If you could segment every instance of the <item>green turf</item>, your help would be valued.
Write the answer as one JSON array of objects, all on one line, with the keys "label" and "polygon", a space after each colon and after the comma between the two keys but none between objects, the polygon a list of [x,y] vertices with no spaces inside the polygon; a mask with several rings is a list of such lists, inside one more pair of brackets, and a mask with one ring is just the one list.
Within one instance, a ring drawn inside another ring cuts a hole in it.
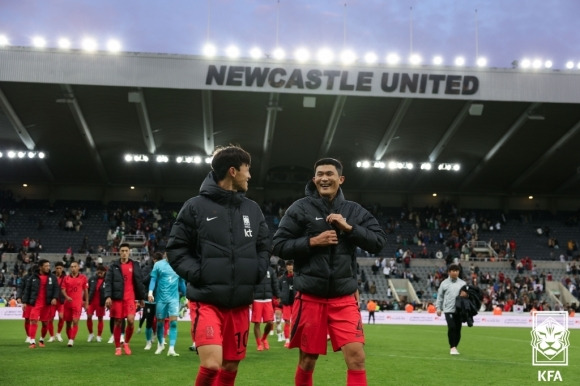
[{"label": "green turf", "polygon": [[[564,384],[577,385],[580,381],[580,330],[570,330],[569,367],[533,367],[531,361],[530,330],[526,328],[488,328],[482,327],[464,328],[462,341],[459,347],[460,356],[450,356],[446,341],[446,328],[442,326],[403,326],[365,325],[368,385],[535,385],[538,381],[538,370],[559,370]],[[133,356],[114,357],[114,346],[105,342],[110,337],[107,329],[104,343],[86,343],[86,325],[82,322],[75,346],[69,349],[65,343],[47,343],[45,348],[29,349],[25,339],[22,321],[0,321],[0,385],[7,385],[178,385],[193,385],[199,363],[197,355],[189,350],[189,322],[180,322],[177,350],[181,357],[156,356],[153,351],[144,351],[145,340],[144,333],[134,335],[131,345]],[[254,339],[250,338],[247,357],[240,365],[236,385],[292,385],[298,354],[297,350],[284,349],[274,337],[270,337],[271,350],[257,353]],[[314,385],[345,385],[346,371],[341,353],[330,353],[319,358],[314,376]]]}]

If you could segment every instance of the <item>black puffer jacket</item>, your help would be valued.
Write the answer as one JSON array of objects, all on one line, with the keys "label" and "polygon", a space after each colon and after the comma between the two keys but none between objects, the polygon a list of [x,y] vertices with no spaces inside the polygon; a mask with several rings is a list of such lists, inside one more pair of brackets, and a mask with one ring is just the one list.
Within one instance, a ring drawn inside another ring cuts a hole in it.
[{"label": "black puffer jacket", "polygon": [[[294,290],[325,298],[330,298],[354,294],[358,287],[357,282],[355,250],[357,246],[371,253],[379,253],[386,245],[386,235],[376,219],[364,208],[357,203],[345,200],[341,188],[332,202],[319,195],[313,182],[311,180],[306,187],[306,197],[298,200],[290,206],[281,220],[274,237],[274,254],[286,260],[294,259]],[[339,245],[310,248],[309,239],[325,231],[334,229],[325,220],[331,213],[340,213],[353,228],[351,232],[339,232]]]},{"label": "black puffer jacket", "polygon": [[[24,289],[23,300],[25,303],[33,306],[36,305],[36,301],[40,290],[40,273],[35,273],[28,279]],[[45,305],[50,305],[53,299],[57,299],[60,293],[60,288],[58,285],[57,277],[53,273],[49,273],[48,278],[45,289],[46,292]]]},{"label": "black puffer jacket", "polygon": [[253,201],[245,197],[244,193],[225,190],[218,185],[211,171],[200,187],[200,194],[184,203],[171,230],[166,249],[169,263],[178,275],[188,282],[187,295],[188,299],[227,308],[232,308],[252,304],[254,287],[266,274],[269,260],[271,245],[269,230],[259,206]]},{"label": "black puffer jacket", "polygon": [[281,292],[280,300],[282,305],[293,305],[295,293],[294,289],[293,280],[294,276],[289,276],[286,272],[279,280],[279,284]]},{"label": "black puffer jacket", "polygon": [[98,290],[99,302],[101,306],[105,306],[105,301],[106,299],[104,289],[104,279],[101,285],[101,287],[97,288],[97,286],[99,278],[97,275],[93,275],[89,280],[88,284],[89,284],[88,296],[89,298],[89,303],[92,302],[93,298],[97,292]]},{"label": "black puffer jacket", "polygon": [[[116,260],[111,263],[109,268],[106,273],[105,277],[105,281],[103,285],[105,299],[110,297],[113,300],[123,300],[124,292],[124,281],[122,273],[120,260]],[[132,279],[135,297],[135,300],[144,300],[146,295],[143,283],[142,275],[139,263],[130,259],[129,259],[133,264],[133,275]]]},{"label": "black puffer jacket", "polygon": [[274,270],[272,267],[268,267],[266,274],[260,283],[254,287],[254,299],[258,300],[262,300],[271,299],[274,297],[279,298],[280,294],[278,279]]}]

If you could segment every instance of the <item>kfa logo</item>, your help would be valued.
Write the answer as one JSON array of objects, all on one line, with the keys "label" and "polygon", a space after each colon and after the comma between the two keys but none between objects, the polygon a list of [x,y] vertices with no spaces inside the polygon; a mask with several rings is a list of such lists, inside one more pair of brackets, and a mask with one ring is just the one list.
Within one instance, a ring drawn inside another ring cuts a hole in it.
[{"label": "kfa logo", "polygon": [[247,237],[253,237],[249,217],[250,216],[244,215],[243,216],[244,232],[244,236]]},{"label": "kfa logo", "polygon": [[538,381],[558,381],[562,382],[563,380],[561,375],[559,371],[549,370],[545,370],[543,371],[538,371]]},{"label": "kfa logo", "polygon": [[532,340],[531,344],[532,348],[532,358],[533,366],[568,366],[568,360],[569,335],[568,326],[568,315],[566,311],[540,311],[533,315],[533,328],[531,332]]}]

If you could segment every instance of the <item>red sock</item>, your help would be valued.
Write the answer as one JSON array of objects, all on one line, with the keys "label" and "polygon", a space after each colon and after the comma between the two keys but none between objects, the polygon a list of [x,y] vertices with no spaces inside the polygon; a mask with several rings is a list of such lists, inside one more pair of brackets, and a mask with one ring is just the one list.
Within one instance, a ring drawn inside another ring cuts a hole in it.
[{"label": "red sock", "polygon": [[71,332],[72,338],[70,339],[75,339],[78,332],[78,325],[73,325],[71,328]]},{"label": "red sock", "polygon": [[237,373],[237,371],[232,372],[221,369],[220,369],[218,373],[217,379],[215,385],[216,386],[234,386]]},{"label": "red sock", "polygon": [[114,326],[113,333],[115,345],[116,348],[120,348],[121,327],[121,326],[115,324]]},{"label": "red sock", "polygon": [[87,327],[89,334],[92,334],[93,332],[93,323],[92,319],[87,319]]},{"label": "red sock", "polygon": [[52,321],[51,321],[47,324],[48,330],[48,332],[52,338],[54,335],[54,326]]},{"label": "red sock", "polygon": [[347,386],[367,386],[366,371],[367,370],[347,370]]},{"label": "red sock", "polygon": [[217,378],[218,374],[218,370],[213,370],[200,366],[199,371],[196,378],[195,385],[196,386],[213,386],[214,382]]},{"label": "red sock", "polygon": [[267,340],[268,336],[267,332],[266,334],[265,332],[262,336],[261,340],[263,340],[261,341]]},{"label": "red sock", "polygon": [[58,324],[58,328],[57,332],[60,334],[63,328],[65,321],[64,323],[64,319],[59,319]]},{"label": "red sock", "polygon": [[104,324],[103,320],[98,320],[97,326],[98,336],[101,336],[103,331],[104,325]]},{"label": "red sock", "polygon": [[134,328],[134,327],[132,324],[131,326],[127,325],[125,332],[125,343],[129,343],[131,338],[133,334]]},{"label": "red sock", "polygon": [[30,322],[29,319],[25,319],[24,321],[24,325],[25,331],[27,336],[30,336],[29,333]]},{"label": "red sock", "polygon": [[164,322],[164,338],[166,342],[169,330],[169,319],[165,319]]},{"label": "red sock", "polygon": [[284,326],[284,336],[287,340],[289,338],[290,334],[290,327],[289,323],[285,323]]},{"label": "red sock", "polygon": [[297,366],[296,372],[295,375],[295,386],[311,386],[313,385],[312,381],[313,371],[306,371]]},{"label": "red sock", "polygon": [[28,330],[29,332],[29,337],[31,340],[35,340],[36,335],[38,327],[38,324],[36,323],[31,323]]}]

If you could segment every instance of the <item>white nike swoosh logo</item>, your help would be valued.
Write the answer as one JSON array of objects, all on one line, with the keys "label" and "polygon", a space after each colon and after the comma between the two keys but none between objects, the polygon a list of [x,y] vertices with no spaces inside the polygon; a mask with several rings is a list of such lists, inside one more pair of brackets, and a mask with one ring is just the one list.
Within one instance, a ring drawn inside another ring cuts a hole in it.
[{"label": "white nike swoosh logo", "polygon": [[208,222],[213,220],[217,218],[217,216],[215,217],[210,218],[208,217],[207,216],[206,221],[208,221]]},{"label": "white nike swoosh logo", "polygon": [[325,218],[319,217],[315,217],[315,220],[321,220]]}]

